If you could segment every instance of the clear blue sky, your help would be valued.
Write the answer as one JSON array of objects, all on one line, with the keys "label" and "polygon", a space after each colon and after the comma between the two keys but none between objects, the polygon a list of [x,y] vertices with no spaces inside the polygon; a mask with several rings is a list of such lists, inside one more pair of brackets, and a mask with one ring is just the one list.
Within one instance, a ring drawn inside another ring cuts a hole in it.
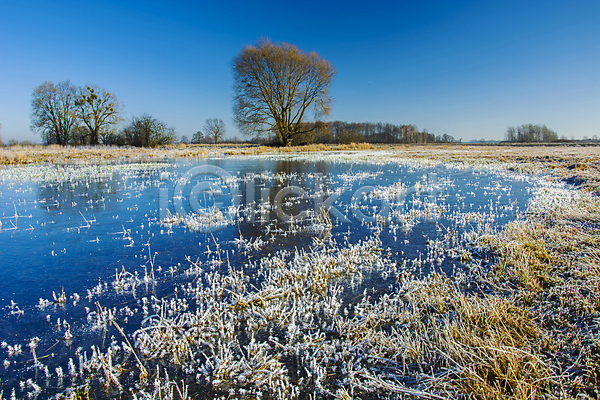
[{"label": "clear blue sky", "polygon": [[245,46],[263,36],[279,42],[289,42],[306,51],[314,50],[336,67],[337,75],[330,91],[335,100],[329,120],[385,122],[411,124],[438,134],[446,133],[462,139],[501,139],[508,125],[545,124],[567,138],[600,135],[600,1],[367,1],[363,2],[203,1],[192,2],[118,1],[52,1],[2,0],[0,7],[0,120],[3,139],[40,141],[39,135],[30,132],[30,102],[33,89],[47,80],[55,82],[69,79],[74,85],[95,84],[115,93],[125,107],[125,119],[147,113],[176,128],[178,135],[192,136],[208,118],[221,118],[226,122],[229,137],[241,136],[232,122],[232,58]]}]

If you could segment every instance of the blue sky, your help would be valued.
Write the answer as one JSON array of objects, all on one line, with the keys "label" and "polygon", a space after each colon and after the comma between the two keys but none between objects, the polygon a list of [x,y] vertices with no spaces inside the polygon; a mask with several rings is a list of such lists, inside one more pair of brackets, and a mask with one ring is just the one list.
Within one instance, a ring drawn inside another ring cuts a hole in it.
[{"label": "blue sky", "polygon": [[194,2],[112,1],[100,2],[3,0],[0,4],[0,121],[3,139],[40,141],[39,135],[29,131],[31,92],[46,80],[57,82],[68,79],[75,85],[95,84],[115,93],[125,107],[125,120],[147,113],[176,128],[178,135],[191,136],[203,127],[206,118],[223,118],[229,137],[241,136],[232,121],[232,59],[242,48],[262,37],[297,45],[301,50],[315,51],[334,65],[338,72],[330,91],[334,101],[328,120],[386,122],[415,125],[436,134],[449,134],[464,141],[475,139],[502,139],[507,126],[528,123],[545,124],[567,138],[600,135],[600,1],[461,1],[372,1],[364,2],[198,1]]}]

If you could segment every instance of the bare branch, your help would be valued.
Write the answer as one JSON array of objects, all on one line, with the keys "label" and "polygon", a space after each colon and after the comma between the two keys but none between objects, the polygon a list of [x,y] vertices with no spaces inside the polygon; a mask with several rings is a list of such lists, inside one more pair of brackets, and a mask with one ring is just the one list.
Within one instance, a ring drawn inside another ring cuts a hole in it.
[{"label": "bare branch", "polygon": [[63,81],[56,85],[51,82],[47,81],[35,88],[32,97],[32,118],[31,129],[40,133],[45,143],[50,144],[57,144],[64,145],[69,143],[73,129],[77,124],[78,118],[75,107],[76,88],[68,81]]},{"label": "bare branch", "polygon": [[301,51],[295,46],[287,43],[275,44],[268,39],[260,39],[255,46],[247,46],[233,59],[234,81],[234,119],[242,132],[253,135],[259,135],[266,132],[274,132],[278,137],[281,144],[290,145],[298,134],[303,132],[302,127],[303,119],[307,110],[313,109],[315,117],[329,114],[330,107],[329,87],[336,72],[331,63],[323,59],[316,52],[306,53]]},{"label": "bare branch", "polygon": [[226,132],[225,125],[222,119],[214,118],[210,118],[206,120],[204,128],[207,137],[210,137],[215,144],[223,140]]},{"label": "bare branch", "polygon": [[122,107],[116,98],[115,95],[99,87],[92,85],[85,88],[79,88],[77,98],[75,102],[78,116],[89,130],[89,138],[90,144],[98,144],[100,139],[104,140],[103,135],[110,130],[104,129],[111,125],[115,125],[122,120],[120,113]]}]

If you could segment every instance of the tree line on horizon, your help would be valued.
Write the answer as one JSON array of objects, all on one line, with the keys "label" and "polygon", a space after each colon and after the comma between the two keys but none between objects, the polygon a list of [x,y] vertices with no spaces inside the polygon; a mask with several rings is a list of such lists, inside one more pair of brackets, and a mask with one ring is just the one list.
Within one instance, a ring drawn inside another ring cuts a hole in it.
[{"label": "tree line on horizon", "polygon": [[[395,144],[455,143],[459,142],[452,136],[447,134],[437,135],[431,133],[426,129],[420,131],[416,125],[401,125],[379,122],[349,122],[336,120],[329,122],[318,121],[302,123],[300,127],[301,133],[297,134],[290,142],[294,145],[319,144],[339,144],[362,143],[385,144]],[[253,140],[257,142],[279,144],[276,132],[271,132],[269,136],[260,140]]]},{"label": "tree line on horizon", "polygon": [[[246,46],[233,60],[234,91],[233,112],[234,120],[240,131],[251,138],[249,142],[284,146],[320,143],[344,144],[355,143],[457,143],[456,139],[449,134],[436,135],[425,130],[420,131],[415,125],[398,125],[389,123],[353,122],[338,121],[324,122],[319,119],[329,114],[332,100],[328,92],[336,71],[332,64],[314,52],[307,53],[288,43],[274,43],[270,39],[260,38],[254,46]],[[122,106],[114,94],[94,85],[77,88],[67,80],[55,85],[48,81],[35,88],[32,97],[32,129],[40,134],[45,144],[74,145],[124,145],[152,147],[177,143],[175,129],[147,114],[132,118],[129,124],[118,131],[117,126],[122,120]],[[559,140],[557,133],[543,125],[526,124],[516,127],[512,126],[507,129],[505,140],[509,142],[551,142]],[[225,125],[221,119],[208,118],[203,131],[194,132],[191,141],[184,135],[180,142],[198,144],[223,142],[225,135]],[[306,122],[311,111],[316,122]]]},{"label": "tree line on horizon", "polygon": [[548,143],[558,141],[558,134],[554,131],[546,127],[546,125],[535,125],[530,123],[517,126],[508,126],[505,136],[505,140],[509,142],[543,142]]},{"label": "tree line on horizon", "polygon": [[[117,129],[118,124],[123,121],[122,114],[123,107],[114,94],[94,85],[83,87],[76,87],[67,80],[57,84],[47,81],[35,88],[32,97],[32,118],[31,129],[40,133],[44,144],[73,145],[96,145],[100,144],[122,146],[153,147],[177,143],[177,136],[174,128],[148,114],[132,118],[130,122],[121,129]],[[330,122],[305,122],[299,121],[294,134],[288,133],[287,144],[299,145],[319,143],[330,144],[371,143],[432,143],[436,142],[451,143],[456,141],[449,135],[435,135],[425,130],[421,131],[414,125],[397,125],[389,123],[353,122],[336,121]],[[225,140],[226,128],[222,119],[208,118],[202,131],[197,131],[190,140],[184,135],[179,143],[205,144],[218,143]],[[248,142],[281,145],[276,129],[272,129],[265,135],[256,135]]]}]

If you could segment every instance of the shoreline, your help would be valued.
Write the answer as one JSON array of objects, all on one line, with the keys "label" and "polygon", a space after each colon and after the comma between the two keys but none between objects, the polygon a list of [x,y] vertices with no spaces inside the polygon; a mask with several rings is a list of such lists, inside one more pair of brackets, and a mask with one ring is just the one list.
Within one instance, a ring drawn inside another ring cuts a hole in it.
[{"label": "shoreline", "polygon": [[374,145],[361,143],[346,145],[313,145],[294,147],[272,147],[248,145],[179,145],[161,148],[103,147],[93,147],[77,148],[54,146],[17,146],[13,148],[0,148],[0,166],[48,164],[92,164],[166,161],[180,159],[202,159],[212,157],[219,157],[270,154],[288,154],[314,152],[368,151],[383,152],[392,152],[397,158],[409,158],[426,159],[439,162],[455,162],[470,165],[494,162],[509,164],[513,170],[529,174],[547,173],[554,179],[564,181],[578,187],[600,194],[600,146],[577,145],[491,144],[454,144]]}]

